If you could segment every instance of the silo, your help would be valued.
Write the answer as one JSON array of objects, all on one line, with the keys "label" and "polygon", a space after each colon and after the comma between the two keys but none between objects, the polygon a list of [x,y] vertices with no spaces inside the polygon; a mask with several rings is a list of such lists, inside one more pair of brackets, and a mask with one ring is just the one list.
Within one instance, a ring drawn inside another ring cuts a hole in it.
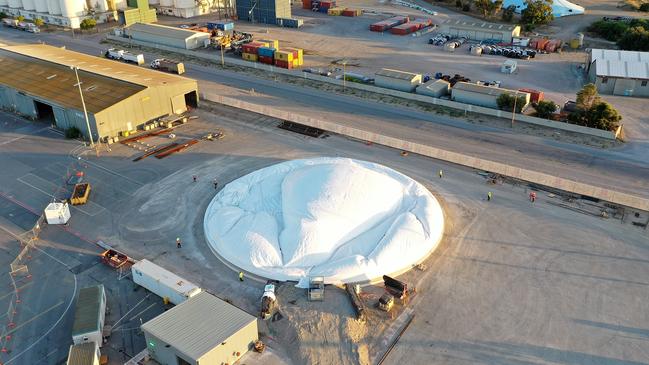
[{"label": "silo", "polygon": [[160,6],[169,7],[173,7],[173,0],[160,0]]},{"label": "silo", "polygon": [[60,4],[61,14],[65,17],[71,18],[76,17],[83,16],[85,11],[85,7],[86,3],[82,0],[60,0]]},{"label": "silo", "polygon": [[22,0],[22,8],[25,10],[35,10],[35,5],[34,0]]},{"label": "silo", "polygon": [[35,0],[35,10],[38,12],[43,13],[47,13],[48,11],[48,7],[47,0]]},{"label": "silo", "polygon": [[194,8],[196,5],[194,0],[174,0],[174,7],[179,8]]},{"label": "silo", "polygon": [[[106,0],[91,0],[90,3],[95,10],[102,13],[108,11],[109,8]],[[39,0],[35,0],[37,1]]]},{"label": "silo", "polygon": [[157,5],[159,4],[159,0],[150,0],[148,1],[149,5]]},{"label": "silo", "polygon": [[8,0],[0,0],[0,6],[8,6]]},{"label": "silo", "polygon": [[20,0],[8,0],[8,6],[12,8],[21,8],[22,6],[22,1]]},{"label": "silo", "polygon": [[48,13],[52,15],[61,15],[60,0],[47,0]]}]

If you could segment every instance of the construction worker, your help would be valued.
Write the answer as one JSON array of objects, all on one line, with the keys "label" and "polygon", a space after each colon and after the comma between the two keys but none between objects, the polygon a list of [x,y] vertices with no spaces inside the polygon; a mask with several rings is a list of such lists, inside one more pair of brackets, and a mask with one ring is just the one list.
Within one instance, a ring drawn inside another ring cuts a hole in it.
[{"label": "construction worker", "polygon": [[490,201],[492,200],[493,195],[491,191],[489,191],[487,195],[487,200]]},{"label": "construction worker", "polygon": [[443,176],[443,172],[440,168],[439,173],[439,178],[441,179]]},{"label": "construction worker", "polygon": [[239,281],[243,282],[244,280],[244,274],[241,270],[239,273]]},{"label": "construction worker", "polygon": [[193,182],[197,182],[197,176],[195,175],[193,175]]},{"label": "construction worker", "polygon": [[176,239],[177,248],[181,248],[182,247],[181,240],[178,236]]},{"label": "construction worker", "polygon": [[215,178],[213,181],[215,191],[216,189],[217,191],[218,183],[216,179]]},{"label": "construction worker", "polygon": [[536,196],[536,192],[530,192],[529,197],[530,197],[530,201],[533,203],[535,202]]}]

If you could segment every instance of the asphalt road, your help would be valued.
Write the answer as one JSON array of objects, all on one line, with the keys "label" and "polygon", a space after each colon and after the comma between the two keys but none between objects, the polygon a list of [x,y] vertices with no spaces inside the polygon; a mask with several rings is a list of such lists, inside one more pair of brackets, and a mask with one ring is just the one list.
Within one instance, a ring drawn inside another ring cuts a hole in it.
[{"label": "asphalt road", "polygon": [[[549,138],[518,134],[510,130],[468,123],[448,117],[342,95],[256,78],[249,75],[189,64],[185,75],[198,80],[201,91],[234,95],[246,101],[276,106],[294,112],[312,115],[369,130],[487,159],[530,169],[562,177],[639,195],[649,197],[649,165],[645,157],[649,151],[649,144],[633,140],[625,146],[609,149],[603,149],[563,142]],[[63,45],[72,50],[97,55],[107,47],[96,42],[97,37],[86,39],[73,38],[63,34],[41,34],[37,36],[6,29],[0,31],[0,40],[7,44],[40,40],[52,45]],[[153,59],[155,55],[145,54],[146,59]]]}]

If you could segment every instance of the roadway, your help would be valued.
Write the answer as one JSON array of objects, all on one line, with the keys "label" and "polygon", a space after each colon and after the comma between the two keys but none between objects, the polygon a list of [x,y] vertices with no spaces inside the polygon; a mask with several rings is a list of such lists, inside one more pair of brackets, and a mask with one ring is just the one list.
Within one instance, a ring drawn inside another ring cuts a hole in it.
[{"label": "roadway", "polygon": [[[642,141],[631,140],[626,146],[605,149],[570,143],[546,137],[538,137],[514,132],[510,129],[493,127],[465,122],[456,118],[371,101],[351,96],[330,93],[314,89],[257,78],[246,74],[186,63],[187,76],[198,80],[201,91],[231,96],[235,95],[245,101],[280,107],[291,112],[313,115],[348,125],[445,149],[592,184],[642,196],[649,197],[649,165],[645,157],[649,151],[649,144]],[[0,31],[0,41],[8,44],[39,41],[94,55],[100,54],[106,47],[97,41],[101,38],[97,35],[84,38],[72,38],[65,34],[41,34],[37,36],[7,29]],[[149,60],[159,56],[145,53],[145,58]]]}]

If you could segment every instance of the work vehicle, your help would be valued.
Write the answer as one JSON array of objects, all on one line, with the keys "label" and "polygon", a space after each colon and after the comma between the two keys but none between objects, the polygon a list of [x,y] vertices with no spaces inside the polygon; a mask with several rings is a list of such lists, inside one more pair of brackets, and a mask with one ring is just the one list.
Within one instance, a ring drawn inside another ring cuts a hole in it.
[{"label": "work vehicle", "polygon": [[9,18],[3,18],[2,21],[3,25],[7,27],[16,28],[18,28],[19,21],[17,19]]},{"label": "work vehicle", "polygon": [[157,295],[164,299],[164,303],[169,302],[177,305],[203,291],[200,287],[153,263],[144,259],[135,263],[131,268],[133,281],[137,284]]},{"label": "work vehicle", "polygon": [[380,297],[377,306],[382,310],[388,312],[393,308],[394,304],[394,296],[391,294],[386,292]]},{"label": "work vehicle", "polygon": [[35,25],[36,24],[24,22],[20,22],[17,27],[21,30],[26,31],[32,33],[40,33],[40,29]]},{"label": "work vehicle", "polygon": [[91,189],[90,183],[78,183],[80,184],[75,184],[70,198],[70,203],[73,205],[82,205],[86,203],[88,199]]},{"label": "work vehicle", "polygon": [[114,48],[111,48],[104,52],[105,57],[110,59],[122,61],[139,65],[143,65],[145,62],[143,54],[134,54],[127,51],[122,50],[118,50]]},{"label": "work vehicle", "polygon": [[275,286],[274,284],[268,283],[264,288],[264,292],[261,299],[261,308],[260,317],[263,319],[267,319],[271,317],[274,311],[276,305]]},{"label": "work vehicle", "polygon": [[105,250],[101,255],[101,260],[107,265],[117,269],[124,265],[128,262],[128,256],[113,249]]},{"label": "work vehicle", "polygon": [[162,71],[175,73],[179,75],[185,73],[184,65],[182,62],[166,59],[156,59],[150,63],[150,68],[155,69]]}]

